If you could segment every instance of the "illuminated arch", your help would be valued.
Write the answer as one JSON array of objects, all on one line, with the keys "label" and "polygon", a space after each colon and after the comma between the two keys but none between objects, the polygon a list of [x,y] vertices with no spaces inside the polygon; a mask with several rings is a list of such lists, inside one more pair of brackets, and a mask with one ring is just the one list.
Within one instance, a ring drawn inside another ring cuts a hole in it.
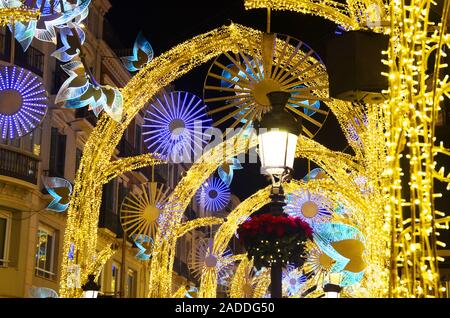
[{"label": "illuminated arch", "polygon": [[[154,60],[135,76],[122,91],[125,103],[123,120],[119,124],[103,114],[86,144],[85,149],[77,175],[71,203],[68,212],[67,226],[65,235],[60,292],[62,297],[75,297],[81,295],[81,290],[69,290],[66,285],[68,272],[67,267],[71,261],[67,258],[71,245],[74,244],[77,263],[81,269],[81,280],[86,282],[89,269],[95,261],[97,239],[96,235],[102,192],[102,185],[113,176],[148,165],[157,164],[157,160],[148,155],[111,162],[112,155],[126,128],[147,101],[151,99],[159,90],[196,67],[225,52],[241,50],[245,52],[260,47],[262,32],[233,24],[209,32],[177,46]],[[232,139],[208,152],[188,173],[172,194],[172,198],[176,198],[181,210],[185,210],[195,192],[207,178],[226,160],[246,151],[249,146],[257,146],[257,140]],[[182,213],[173,216],[173,231],[167,237],[157,236],[155,242],[155,250],[161,251],[152,261],[150,297],[170,297],[171,270],[173,266],[176,235],[173,235],[181,225]],[[303,156],[319,164],[334,179],[344,178],[349,171],[360,171],[364,169],[350,156],[331,151],[311,140],[301,136],[299,140],[299,151]],[[351,108],[346,104],[331,101],[327,104],[339,120],[345,118],[346,114]],[[225,155],[220,151],[225,149]],[[342,162],[336,166],[336,161]]]}]

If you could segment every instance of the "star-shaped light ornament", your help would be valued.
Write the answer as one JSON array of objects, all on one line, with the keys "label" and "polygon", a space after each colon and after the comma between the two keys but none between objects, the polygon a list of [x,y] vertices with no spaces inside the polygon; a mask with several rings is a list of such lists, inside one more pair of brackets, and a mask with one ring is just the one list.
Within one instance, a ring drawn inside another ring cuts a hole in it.
[{"label": "star-shaped light ornament", "polygon": [[149,63],[153,60],[154,56],[154,51],[151,45],[141,32],[138,35],[134,45],[133,52],[133,56],[122,57],[121,59],[126,69],[131,72],[135,72],[139,71],[145,67]]}]

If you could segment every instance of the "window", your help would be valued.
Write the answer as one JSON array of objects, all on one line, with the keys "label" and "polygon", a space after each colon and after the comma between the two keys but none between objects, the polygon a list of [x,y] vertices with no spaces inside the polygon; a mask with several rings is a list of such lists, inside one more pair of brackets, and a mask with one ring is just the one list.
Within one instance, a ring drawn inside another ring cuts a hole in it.
[{"label": "window", "polygon": [[54,272],[55,265],[54,260],[56,254],[55,251],[55,243],[56,235],[55,230],[49,228],[42,225],[40,225],[37,234],[37,240],[36,263],[35,274],[37,276],[49,279],[55,279],[56,275]]},{"label": "window", "polygon": [[51,128],[51,147],[50,152],[49,175],[51,177],[57,177],[64,178],[65,166],[66,141],[66,136],[59,133],[57,128]]},{"label": "window", "polygon": [[41,128],[39,127],[32,132],[20,138],[18,138],[11,140],[5,140],[0,138],[0,143],[8,146],[16,148],[29,153],[33,153],[34,155],[39,156],[39,153],[36,153],[36,146],[40,145],[41,139]]},{"label": "window", "polygon": [[136,279],[137,275],[136,271],[132,270],[133,269],[128,269],[127,276],[126,295],[127,298],[136,298]]},{"label": "window", "polygon": [[8,213],[0,211],[0,267],[7,267],[8,265],[9,259],[8,261],[9,255],[8,256],[9,249],[9,242],[11,227],[11,215]]},{"label": "window", "polygon": [[112,267],[111,287],[111,292],[113,292],[116,296],[119,292],[120,284],[120,267],[117,263],[113,262]]}]

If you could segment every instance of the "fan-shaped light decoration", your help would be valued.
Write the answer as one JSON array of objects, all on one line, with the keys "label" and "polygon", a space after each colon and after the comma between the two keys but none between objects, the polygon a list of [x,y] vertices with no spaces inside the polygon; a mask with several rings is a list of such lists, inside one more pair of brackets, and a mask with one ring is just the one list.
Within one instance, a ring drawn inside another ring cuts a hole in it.
[{"label": "fan-shaped light decoration", "polygon": [[241,261],[239,265],[238,265],[229,285],[229,292],[230,298],[261,298],[265,295],[270,284],[270,269],[264,268],[258,271],[254,268],[252,259],[250,261],[247,257]]},{"label": "fan-shaped light decoration", "polygon": [[196,194],[196,198],[198,203],[205,208],[206,211],[213,212],[217,212],[222,210],[230,203],[231,193],[229,188],[221,179],[214,177],[210,177],[199,189]]},{"label": "fan-shaped light decoration", "polygon": [[40,79],[35,75],[29,71],[15,66],[5,66],[0,68],[0,125],[1,139],[11,140],[25,135],[33,131],[42,121],[46,113],[48,100],[47,93]]},{"label": "fan-shaped light decoration", "polygon": [[148,40],[144,36],[141,31],[137,37],[134,45],[133,52],[133,56],[123,57],[121,59],[126,69],[131,72],[135,72],[139,71],[147,65],[151,61],[153,60],[154,56],[154,52],[152,47]]},{"label": "fan-shaped light decoration", "polygon": [[73,189],[72,184],[68,181],[64,179],[60,178],[52,177],[42,177],[43,183],[48,193],[54,198],[52,202],[48,205],[47,210],[58,212],[62,212],[66,211],[70,203],[70,197],[72,193]]},{"label": "fan-shaped light decoration", "polygon": [[203,276],[207,271],[217,271],[219,283],[223,281],[230,276],[232,269],[234,261],[232,257],[233,255],[231,251],[227,249],[223,254],[216,255],[213,250],[213,239],[203,239],[199,241],[195,251],[195,253],[190,252],[188,259],[188,265],[190,270],[195,277],[199,278]]},{"label": "fan-shaped light decoration", "polygon": [[303,273],[301,269],[296,268],[289,266],[283,270],[283,278],[282,282],[283,290],[283,294],[289,297],[295,296],[299,294],[307,281],[307,277]]},{"label": "fan-shaped light decoration", "polygon": [[362,280],[367,265],[363,258],[365,246],[364,245],[365,239],[361,232],[356,228],[345,224],[331,223],[324,223],[317,226],[314,235],[314,240],[321,250],[335,262],[331,269],[331,273],[342,273],[341,286],[350,286],[355,284]]},{"label": "fan-shaped light decoration", "polygon": [[203,133],[210,127],[211,121],[206,114],[206,107],[198,96],[187,92],[176,91],[171,93],[164,92],[152,101],[149,108],[146,112],[145,122],[143,129],[144,142],[147,146],[150,152],[162,154],[166,158],[175,162],[191,162],[193,153],[195,158],[200,157],[206,144],[209,140],[208,136]]},{"label": "fan-shaped light decoration", "polygon": [[123,112],[123,97],[118,89],[107,85],[103,86],[99,85],[95,80],[88,75],[83,64],[79,61],[75,61],[61,66],[65,72],[70,76],[62,85],[56,97],[55,102],[63,105],[63,107],[75,109],[88,106],[94,113],[97,117],[103,110],[115,121],[120,122]]},{"label": "fan-shaped light decoration", "polygon": [[[319,56],[308,46],[295,38],[288,36],[270,34],[264,36],[262,45],[263,57],[241,53],[226,53],[216,58],[209,71],[204,85],[204,100],[210,107],[209,114],[217,117],[213,125],[218,126],[226,123],[228,128],[235,128],[242,122],[245,128],[251,125],[253,121],[258,120],[271,109],[267,94],[276,91],[287,91],[292,95],[286,108],[296,117],[303,118],[303,133],[312,139],[321,128],[328,115],[329,110],[319,102],[324,97],[328,97],[327,74],[325,66]],[[256,47],[255,52],[262,48]],[[285,40],[282,45],[280,40]]]},{"label": "fan-shaped light decoration", "polygon": [[136,254],[135,258],[142,261],[148,261],[151,259],[152,255],[152,251],[154,242],[152,238],[145,235],[133,235],[132,238],[136,246],[139,250],[140,251]]},{"label": "fan-shaped light decoration", "polygon": [[307,242],[307,247],[308,251],[307,255],[308,255],[303,267],[303,271],[306,277],[313,280],[315,284],[319,285],[323,283],[328,274],[331,270],[335,262],[333,259],[321,251],[317,246],[317,245],[311,242]]},{"label": "fan-shaped light decoration", "polygon": [[226,185],[230,186],[232,182],[234,175],[234,170],[239,170],[243,169],[243,168],[238,158],[232,158],[230,162],[226,162],[223,164],[218,169],[218,174],[220,178]]},{"label": "fan-shaped light decoration", "polygon": [[39,287],[33,287],[29,289],[29,293],[31,298],[59,298],[58,293],[55,291],[49,288]]},{"label": "fan-shaped light decoration", "polygon": [[127,232],[130,237],[136,236],[138,237],[142,237],[146,236],[153,239],[160,225],[164,220],[164,215],[163,211],[164,207],[168,202],[168,194],[170,189],[165,189],[164,185],[153,182],[141,185],[142,193],[138,194],[131,192],[127,195],[122,204],[120,218],[123,229]]},{"label": "fan-shaped light decoration", "polygon": [[284,212],[292,216],[299,217],[304,221],[311,225],[315,225],[316,223],[325,222],[331,219],[332,213],[332,203],[325,197],[321,195],[317,194],[313,194],[306,190],[302,190],[289,194],[287,197],[287,204],[284,208]]}]

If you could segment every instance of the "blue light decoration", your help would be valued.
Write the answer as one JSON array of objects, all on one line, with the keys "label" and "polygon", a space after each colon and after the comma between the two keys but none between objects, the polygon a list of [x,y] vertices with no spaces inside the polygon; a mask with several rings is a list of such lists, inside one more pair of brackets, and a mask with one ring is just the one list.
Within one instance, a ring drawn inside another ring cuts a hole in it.
[{"label": "blue light decoration", "polygon": [[196,194],[196,198],[198,203],[205,208],[206,211],[213,212],[217,212],[223,210],[229,203],[231,198],[231,194],[230,189],[221,179],[214,177],[210,177],[199,189]]},{"label": "blue light decoration", "polygon": [[134,45],[133,52],[133,56],[123,57],[121,59],[126,69],[131,72],[135,72],[139,71],[143,68],[150,62],[154,59],[154,50],[149,42],[144,36],[142,32],[140,32],[137,37]]},{"label": "blue light decoration", "polygon": [[148,261],[152,258],[152,253],[146,253],[148,249],[143,245],[147,245],[152,248],[154,243],[153,239],[146,235],[133,235],[132,238],[136,246],[139,250],[140,251],[136,254],[135,258],[141,261]]},{"label": "blue light decoration", "polygon": [[[241,79],[253,80],[258,81],[259,79],[254,69],[258,69],[261,73],[261,77],[264,77],[264,68],[262,62],[258,62],[258,66],[255,61],[249,57],[248,57],[250,65],[246,65],[246,70],[245,72],[236,65],[234,64],[228,64],[227,69],[231,71],[223,70],[222,73],[222,77],[228,80],[221,79],[221,86],[225,88],[229,88],[242,89],[239,85],[240,78]],[[289,105],[295,108],[301,107],[301,105],[309,106],[315,109],[320,109],[320,101],[317,100],[311,103],[309,100],[305,100],[298,103],[289,103]],[[308,87],[304,85],[297,85],[292,88],[293,92],[291,93],[295,98],[295,95],[302,95],[301,89]],[[304,108],[303,113],[310,117],[317,113],[313,110]],[[233,117],[237,119],[241,117],[245,113],[246,109],[243,110],[234,116]],[[245,93],[237,91],[235,94],[238,96],[241,95],[245,95]],[[241,123],[245,124],[247,123],[247,119],[241,119]],[[311,48],[305,44],[302,44],[305,46],[311,50]]]},{"label": "blue light decoration", "polygon": [[109,86],[102,86],[97,83],[95,79],[88,75],[82,62],[78,61],[73,61],[61,66],[64,71],[70,76],[62,85],[56,97],[55,102],[66,108],[75,109],[89,107],[97,117],[104,110],[114,121],[121,122],[123,111],[123,97],[120,91],[116,88]]},{"label": "blue light decoration", "polygon": [[[34,38],[44,42],[57,43],[57,31],[66,28],[76,28],[80,30],[82,21],[85,20],[89,13],[89,6],[92,0],[76,0],[75,2],[66,0],[24,0],[24,6],[40,10],[41,14],[38,21],[32,21],[25,23],[19,22],[15,23],[15,37],[22,46],[25,52],[29,48]],[[9,25],[11,31],[13,26]],[[84,38],[84,33],[82,37]]]},{"label": "blue light decoration", "polygon": [[206,113],[206,107],[203,103],[202,99],[195,95],[188,92],[178,91],[168,93],[163,93],[162,96],[157,97],[151,102],[150,106],[146,111],[143,128],[144,142],[151,153],[159,153],[165,160],[177,162],[191,162],[192,154],[196,157],[200,157],[209,138],[206,134],[207,129],[211,127],[211,120]]},{"label": "blue light decoration", "polygon": [[75,247],[74,243],[70,243],[70,246],[68,254],[68,259],[70,260],[74,260],[75,251]]},{"label": "blue light decoration", "polygon": [[243,168],[238,158],[232,158],[231,161],[224,164],[218,168],[218,174],[220,178],[226,185],[230,186],[234,177],[234,170],[242,170]]},{"label": "blue light decoration", "polygon": [[187,290],[185,294],[185,298],[191,298],[189,299],[197,298],[191,295],[194,294],[198,295],[199,290],[198,289],[198,288],[194,286],[190,286],[189,290]]},{"label": "blue light decoration", "polygon": [[283,270],[283,278],[282,283],[284,295],[285,294],[290,297],[297,296],[306,282],[308,278],[303,274],[301,270],[293,267],[294,266],[289,266]]},{"label": "blue light decoration", "polygon": [[[314,241],[321,251],[334,260],[335,262],[329,271],[332,273],[341,273],[342,277],[340,285],[343,287],[351,286],[358,283],[363,279],[366,265],[364,262],[363,258],[365,239],[361,231],[354,227],[349,225],[336,223],[323,223],[316,227],[313,235]],[[357,272],[348,269],[352,267],[352,263],[358,263],[362,270],[356,271]],[[338,246],[344,242],[347,244],[344,248]],[[340,251],[336,250],[337,247]]]},{"label": "blue light decoration", "polygon": [[18,0],[0,0],[0,8],[17,8],[21,6],[22,4],[22,2]]},{"label": "blue light decoration", "polygon": [[320,168],[316,168],[316,169],[311,170],[311,172],[306,175],[302,180],[306,182],[307,182],[314,179],[320,179],[325,177],[326,175],[325,171],[324,170]]},{"label": "blue light decoration", "polygon": [[304,221],[311,225],[314,229],[315,224],[324,222],[328,222],[331,218],[333,212],[332,207],[332,203],[325,197],[321,195],[317,194],[313,194],[306,190],[300,190],[288,195],[286,200],[287,204],[284,208],[284,212],[290,215],[296,217],[300,217]]},{"label": "blue light decoration", "polygon": [[18,137],[22,137],[27,134],[32,132],[42,121],[46,114],[48,100],[47,93],[40,79],[35,75],[29,71],[15,66],[4,66],[0,68],[0,125],[1,139],[8,140],[12,140]]},{"label": "blue light decoration", "polygon": [[335,34],[339,36],[343,35],[346,31],[347,33],[347,31],[344,27],[340,26],[339,25],[335,31]]},{"label": "blue light decoration", "polygon": [[48,205],[47,210],[60,213],[65,212],[69,206],[70,201],[70,197],[72,193],[73,189],[72,184],[68,181],[64,179],[60,178],[52,177],[42,177],[43,183],[48,193],[53,197],[53,201]]},{"label": "blue light decoration", "polygon": [[[60,61],[65,63],[69,62],[79,55],[81,48],[78,46],[84,44],[86,36],[82,28],[75,24],[69,22],[68,27],[62,27],[59,31],[62,47],[57,50],[51,55]],[[78,37],[78,39],[75,38]]]},{"label": "blue light decoration", "polygon": [[364,114],[362,120],[358,119],[359,118],[354,118],[354,122],[350,125],[347,126],[348,137],[352,142],[360,144],[362,141],[355,128],[354,125],[356,125],[360,127],[364,126],[367,127],[368,123],[367,116],[365,115]]},{"label": "blue light decoration", "polygon": [[39,287],[33,287],[29,289],[29,293],[31,298],[59,298],[59,296],[57,292],[49,288]]}]

